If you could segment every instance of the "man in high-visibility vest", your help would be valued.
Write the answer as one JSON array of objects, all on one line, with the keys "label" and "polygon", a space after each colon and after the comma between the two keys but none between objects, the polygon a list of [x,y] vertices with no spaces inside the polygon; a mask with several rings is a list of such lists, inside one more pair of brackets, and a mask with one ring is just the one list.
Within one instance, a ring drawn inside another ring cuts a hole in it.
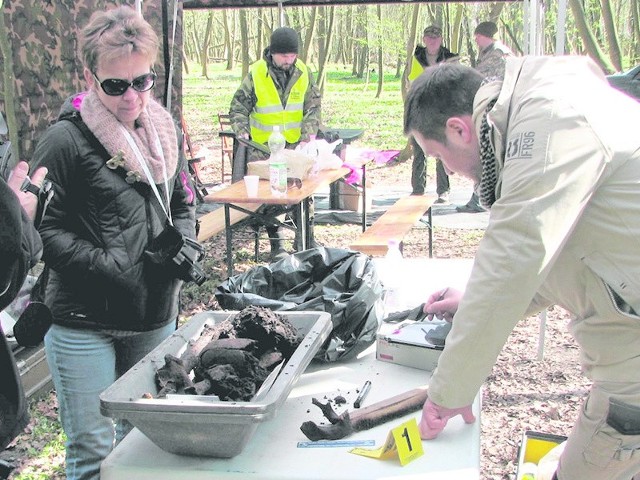
[{"label": "man in high-visibility vest", "polygon": [[[423,46],[419,45],[415,49],[408,78],[410,82],[416,79],[426,67],[445,61],[457,61],[458,56],[442,45],[442,28],[436,25],[428,25],[423,32]],[[418,195],[424,194],[426,183],[426,160],[422,149],[413,140],[413,157],[411,182],[413,194]],[[449,185],[449,178],[440,160],[436,160],[436,191],[438,198],[435,203],[444,204],[448,203]]]},{"label": "man in high-visibility vest", "polygon": [[[251,65],[249,72],[234,95],[230,107],[230,119],[234,133],[239,137],[266,144],[274,126],[279,125],[287,143],[285,148],[294,148],[300,143],[306,142],[319,131],[321,112],[321,95],[307,66],[297,57],[299,47],[298,32],[288,27],[279,27],[272,33],[269,46],[264,50],[262,58]],[[287,254],[284,246],[282,229],[274,226],[266,226],[270,239],[272,260],[278,260]],[[261,160],[268,156],[254,148],[248,154],[248,161]],[[277,215],[282,214],[282,207],[272,206],[262,214]],[[313,240],[313,220],[309,226]],[[301,239],[296,238],[295,244],[297,250]],[[315,246],[315,241],[311,240],[311,247]]]}]

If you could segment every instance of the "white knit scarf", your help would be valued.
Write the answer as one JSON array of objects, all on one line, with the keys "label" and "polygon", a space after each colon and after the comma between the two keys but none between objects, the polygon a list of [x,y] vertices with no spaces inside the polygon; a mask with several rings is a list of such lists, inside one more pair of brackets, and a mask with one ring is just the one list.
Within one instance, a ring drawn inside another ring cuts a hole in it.
[{"label": "white knit scarf", "polygon": [[[127,129],[141,153],[150,171],[154,182],[159,184],[165,181],[164,172],[165,167],[169,180],[175,175],[178,161],[178,147],[176,130],[171,115],[153,98],[149,99],[146,109],[142,111],[136,122],[137,127],[134,131],[127,128],[104,106],[96,93],[92,90],[84,98],[81,104],[80,110],[83,121],[112,157],[112,161],[117,158],[121,165],[113,163],[109,166],[122,166],[128,172],[127,179],[149,183],[137,156],[127,141],[122,128]],[[157,151],[156,132],[162,151]]]}]

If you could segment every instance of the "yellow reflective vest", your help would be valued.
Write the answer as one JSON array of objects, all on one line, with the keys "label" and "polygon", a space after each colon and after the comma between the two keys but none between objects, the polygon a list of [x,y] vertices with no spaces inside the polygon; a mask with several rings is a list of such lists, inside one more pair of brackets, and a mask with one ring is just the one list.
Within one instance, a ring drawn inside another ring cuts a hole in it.
[{"label": "yellow reflective vest", "polygon": [[282,105],[275,83],[269,74],[267,62],[263,58],[253,64],[250,69],[254,86],[257,101],[250,115],[251,140],[261,143],[266,143],[275,125],[281,126],[281,132],[288,143],[297,143],[301,136],[301,127],[304,114],[303,108],[305,95],[309,85],[309,76],[307,66],[298,59],[295,64],[295,68],[301,71],[301,74],[292,87],[286,101],[286,105]]},{"label": "yellow reflective vest", "polygon": [[413,55],[412,58],[411,69],[408,76],[408,80],[411,82],[417,78],[423,72],[425,68],[417,59],[415,55]]}]

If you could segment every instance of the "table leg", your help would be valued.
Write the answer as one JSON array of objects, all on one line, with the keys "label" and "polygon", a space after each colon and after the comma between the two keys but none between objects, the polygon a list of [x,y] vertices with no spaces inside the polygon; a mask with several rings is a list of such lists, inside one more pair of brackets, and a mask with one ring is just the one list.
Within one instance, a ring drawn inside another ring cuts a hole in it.
[{"label": "table leg", "polygon": [[225,213],[225,226],[226,248],[227,272],[228,277],[231,277],[233,273],[232,244],[232,232],[230,214],[230,208],[229,204],[225,203],[224,205]]},{"label": "table leg", "polygon": [[299,239],[300,239],[301,245],[300,251],[303,251],[307,249],[309,244],[309,230],[308,226],[309,218],[309,199],[307,198],[300,202],[299,207],[294,209],[296,227]]},{"label": "table leg", "polygon": [[311,202],[313,197],[309,197],[304,201],[305,205],[304,214],[305,236],[305,243],[306,243],[304,248],[306,249],[310,248],[311,244],[311,234],[313,227],[311,224],[310,207]]}]

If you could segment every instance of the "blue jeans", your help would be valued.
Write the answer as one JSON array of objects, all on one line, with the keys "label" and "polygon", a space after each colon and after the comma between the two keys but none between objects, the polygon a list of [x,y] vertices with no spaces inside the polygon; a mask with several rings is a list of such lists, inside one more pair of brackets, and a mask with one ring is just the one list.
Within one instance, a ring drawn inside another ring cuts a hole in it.
[{"label": "blue jeans", "polygon": [[[67,438],[66,449],[66,468],[67,480],[100,479],[100,464],[113,447],[115,435],[114,421],[100,413],[100,393],[172,333],[175,329],[175,324],[171,323],[166,326],[149,332],[96,331],[63,327],[53,324],[45,337],[46,355],[58,399],[60,419]],[[119,436],[127,433],[119,427]]]}]

